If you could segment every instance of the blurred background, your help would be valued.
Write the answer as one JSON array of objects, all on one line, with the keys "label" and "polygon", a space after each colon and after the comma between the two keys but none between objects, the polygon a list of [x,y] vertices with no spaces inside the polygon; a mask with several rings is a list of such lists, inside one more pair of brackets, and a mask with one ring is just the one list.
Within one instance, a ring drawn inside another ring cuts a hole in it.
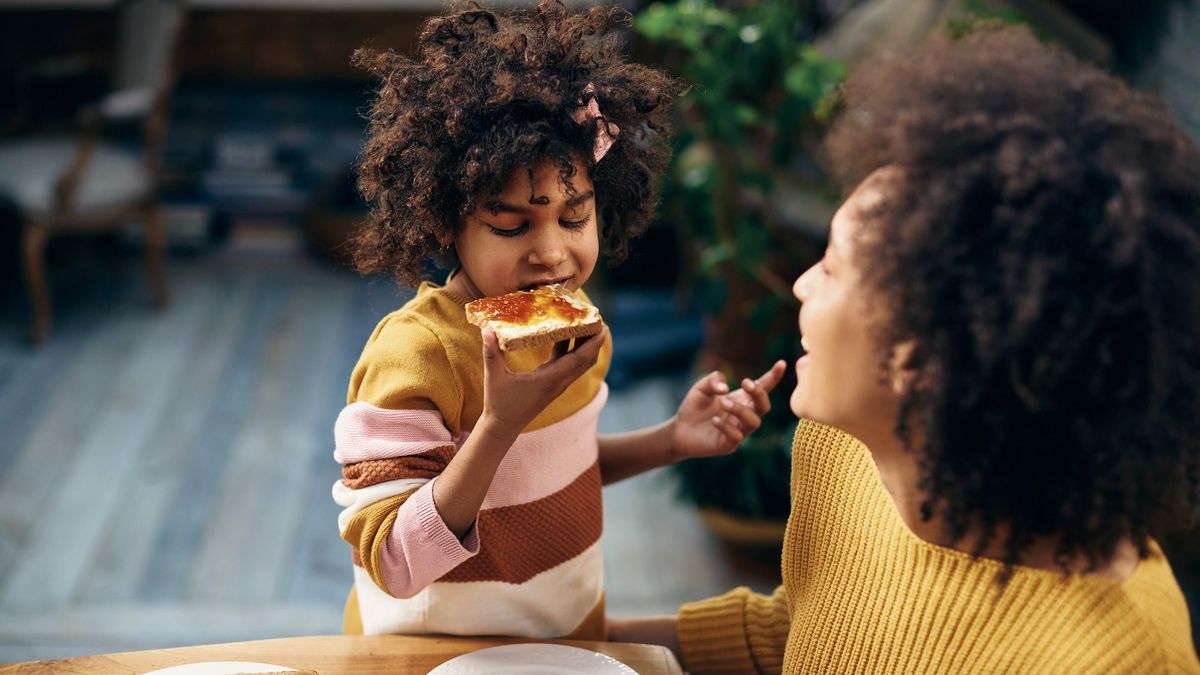
[{"label": "blurred background", "polygon": [[[330,487],[340,474],[332,458],[332,424],[343,404],[349,372],[376,321],[411,297],[411,290],[348,271],[344,243],[366,211],[352,183],[372,83],[350,65],[350,52],[366,44],[408,52],[421,21],[444,6],[428,0],[0,0],[0,662],[290,635],[340,632],[342,603],[351,582],[349,548],[338,536]],[[853,65],[881,50],[901,50],[937,30],[965,33],[979,20],[1028,23],[1037,35],[1160,95],[1193,138],[1200,139],[1200,6],[1187,0],[683,0],[655,3],[625,0],[636,21],[625,37],[630,58],[664,67],[695,85],[678,105],[678,134],[659,219],[621,267],[600,270],[589,286],[615,337],[611,400],[601,419],[602,432],[636,428],[668,418],[696,374],[715,367],[738,379],[798,353],[791,280],[818,257],[838,195],[824,169],[820,140],[833,88]],[[733,457],[684,464],[618,484],[605,493],[608,608],[615,616],[663,612],[741,583],[769,591],[778,581],[779,544],[786,515],[790,433],[785,381],[765,427]],[[1200,590],[1200,546],[1194,531],[1177,533],[1164,542],[1196,616]]]}]

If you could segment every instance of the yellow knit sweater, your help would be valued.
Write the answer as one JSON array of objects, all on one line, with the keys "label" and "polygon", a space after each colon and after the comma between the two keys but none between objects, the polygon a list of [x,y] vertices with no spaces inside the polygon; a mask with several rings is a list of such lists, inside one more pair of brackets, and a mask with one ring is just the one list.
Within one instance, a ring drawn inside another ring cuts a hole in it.
[{"label": "yellow knit sweater", "polygon": [[793,449],[791,515],[785,536],[781,586],[768,598],[741,587],[725,595],[682,607],[678,632],[686,669],[692,673],[1069,673],[1200,673],[1184,598],[1164,556],[1158,548],[1124,580],[1087,576],[1071,576],[1019,566],[1007,588],[1000,592],[994,580],[1001,564],[922,541],[907,528],[882,483],[868,449],[852,437],[829,427],[806,421],[799,425]]}]

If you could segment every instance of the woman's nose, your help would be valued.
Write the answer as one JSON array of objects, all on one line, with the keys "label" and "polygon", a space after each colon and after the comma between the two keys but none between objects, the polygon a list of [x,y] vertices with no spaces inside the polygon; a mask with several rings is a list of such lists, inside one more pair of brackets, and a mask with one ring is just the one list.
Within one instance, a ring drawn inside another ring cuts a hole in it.
[{"label": "woman's nose", "polygon": [[812,283],[816,266],[815,264],[799,276],[794,283],[792,288],[793,294],[797,299],[803,303],[810,296]]}]

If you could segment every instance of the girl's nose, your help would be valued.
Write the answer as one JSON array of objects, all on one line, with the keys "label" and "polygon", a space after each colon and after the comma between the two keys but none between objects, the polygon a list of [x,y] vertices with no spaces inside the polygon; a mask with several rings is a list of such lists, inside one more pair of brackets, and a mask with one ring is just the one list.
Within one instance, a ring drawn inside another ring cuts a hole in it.
[{"label": "girl's nose", "polygon": [[548,234],[536,239],[528,257],[530,264],[551,269],[555,268],[567,258],[567,249],[561,237],[556,234]]}]

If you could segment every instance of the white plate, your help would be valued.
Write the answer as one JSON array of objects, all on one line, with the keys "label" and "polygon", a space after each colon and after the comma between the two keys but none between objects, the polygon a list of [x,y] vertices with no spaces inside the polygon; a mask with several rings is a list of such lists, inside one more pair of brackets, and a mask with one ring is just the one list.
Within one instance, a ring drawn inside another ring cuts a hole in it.
[{"label": "white plate", "polygon": [[296,670],[290,667],[253,662],[213,661],[211,662],[200,662],[170,667],[147,672],[142,675],[227,675],[231,673],[244,673],[290,671]]},{"label": "white plate", "polygon": [[616,659],[600,653],[563,645],[533,643],[508,645],[483,649],[456,657],[431,670],[429,675],[532,675],[540,674],[555,675],[637,675],[636,671]]}]

